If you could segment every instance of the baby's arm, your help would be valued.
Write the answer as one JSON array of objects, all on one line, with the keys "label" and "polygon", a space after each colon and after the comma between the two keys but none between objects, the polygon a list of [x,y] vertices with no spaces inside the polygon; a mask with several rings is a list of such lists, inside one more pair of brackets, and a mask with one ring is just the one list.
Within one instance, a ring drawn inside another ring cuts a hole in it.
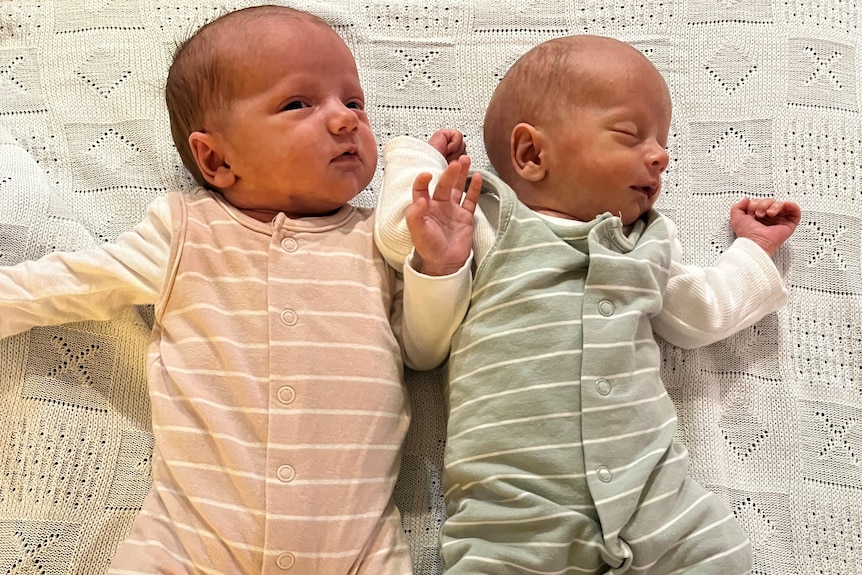
[{"label": "baby's arm", "polygon": [[[403,312],[395,320],[406,364],[415,369],[430,369],[442,362],[448,354],[451,336],[460,323],[469,304],[471,284],[469,249],[467,260],[458,271],[450,275],[433,277],[416,271],[420,260],[413,251],[413,240],[407,227],[406,212],[413,207],[414,183],[422,173],[441,174],[447,170],[445,158],[433,144],[442,141],[433,139],[431,144],[408,137],[398,137],[386,143],[383,152],[384,169],[382,187],[378,196],[374,230],[375,242],[388,263],[395,269],[403,272]],[[434,179],[419,188],[418,195],[427,195],[427,202],[433,202],[428,190]],[[425,220],[421,211],[414,216],[433,228],[437,223]],[[434,189],[443,193],[445,182],[444,186]]]},{"label": "baby's arm", "polygon": [[714,343],[750,326],[786,304],[788,295],[777,269],[765,250],[750,238],[739,238],[721,255],[713,266],[702,267],[681,265],[681,247],[676,237],[676,227],[669,221],[674,260],[671,265],[671,276],[665,289],[662,311],[652,319],[653,330],[672,344],[685,348],[694,348]]},{"label": "baby's arm", "polygon": [[92,320],[104,321],[114,317],[127,306],[155,303],[161,288],[170,251],[171,230],[169,209],[165,200],[161,198],[151,205],[144,222],[117,238],[116,242],[92,249],[73,252],[56,252],[35,260],[0,269],[0,337],[7,337],[37,326],[56,325],[75,321]]},{"label": "baby's arm", "polygon": [[731,208],[730,219],[732,228],[737,237],[750,239],[764,250],[771,258],[777,250],[792,234],[800,222],[801,216],[801,211],[798,205],[792,202],[781,202],[770,198],[766,199],[755,199],[745,198]]}]

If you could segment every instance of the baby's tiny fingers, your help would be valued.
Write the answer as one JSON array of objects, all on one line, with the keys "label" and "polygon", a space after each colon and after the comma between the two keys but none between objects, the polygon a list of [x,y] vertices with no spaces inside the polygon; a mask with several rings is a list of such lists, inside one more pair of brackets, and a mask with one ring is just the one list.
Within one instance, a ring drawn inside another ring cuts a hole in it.
[{"label": "baby's tiny fingers", "polygon": [[767,215],[774,217],[778,215],[783,212],[784,208],[784,203],[779,201],[775,201],[769,206],[767,210]]}]

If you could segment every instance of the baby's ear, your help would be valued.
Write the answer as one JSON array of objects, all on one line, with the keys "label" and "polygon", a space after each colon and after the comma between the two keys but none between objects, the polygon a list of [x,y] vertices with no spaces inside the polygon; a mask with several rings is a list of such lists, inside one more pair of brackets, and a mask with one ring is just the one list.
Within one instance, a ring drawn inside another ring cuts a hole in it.
[{"label": "baby's ear", "polygon": [[236,177],[226,159],[221,139],[213,134],[201,132],[193,132],[189,137],[189,145],[198,167],[204,179],[214,187],[221,190],[229,188],[235,183]]},{"label": "baby's ear", "polygon": [[547,173],[547,166],[543,159],[545,139],[541,131],[531,124],[525,123],[519,123],[512,129],[510,152],[513,169],[523,179],[532,182],[543,180]]}]

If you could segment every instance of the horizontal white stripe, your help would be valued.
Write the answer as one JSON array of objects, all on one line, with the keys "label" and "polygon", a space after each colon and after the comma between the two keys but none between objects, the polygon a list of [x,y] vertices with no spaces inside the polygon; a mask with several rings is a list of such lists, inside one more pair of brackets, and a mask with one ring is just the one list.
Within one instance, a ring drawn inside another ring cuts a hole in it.
[{"label": "horizontal white stripe", "polygon": [[545,480],[568,479],[582,479],[586,477],[585,473],[544,475],[531,473],[525,474],[496,474],[462,485],[457,484],[450,488],[444,495],[447,496],[457,489],[466,490],[476,485],[480,485],[502,479],[537,480],[535,481]]},{"label": "horizontal white stripe", "polygon": [[354,288],[377,295],[382,293],[382,287],[351,280],[325,280],[317,278],[287,278],[274,277],[267,279],[270,284],[310,286],[345,287]]},{"label": "horizontal white stripe", "polygon": [[613,373],[598,375],[582,375],[582,379],[587,381],[602,378],[608,379],[615,378],[625,378],[650,373],[657,372],[661,369],[656,366],[651,366],[646,368],[630,371]]},{"label": "horizontal white stripe", "polygon": [[240,349],[253,350],[269,349],[269,344],[263,343],[249,343],[245,341],[238,341],[227,337],[219,336],[209,336],[207,337],[193,336],[172,340],[172,344],[178,346],[182,345],[203,344],[210,344],[215,343],[223,345],[229,345]]},{"label": "horizontal white stripe", "polygon": [[262,448],[266,450],[288,450],[292,451],[305,450],[336,451],[398,451],[401,447],[401,443],[387,444],[358,443],[354,444],[312,444],[280,443],[269,440],[261,442],[253,441],[248,441],[230,434],[213,432],[204,428],[173,425],[166,426],[154,425],[152,429],[164,432],[191,435],[201,435],[233,443],[248,448]]},{"label": "horizontal white stripe", "polygon": [[299,485],[304,486],[308,485],[315,486],[350,486],[373,485],[379,485],[390,486],[397,478],[397,473],[390,476],[366,478],[348,479],[295,479],[291,481],[291,485]]},{"label": "horizontal white stripe", "polygon": [[[359,261],[367,264],[373,266],[380,260],[375,257],[367,257],[362,254],[354,252],[334,250],[328,251],[317,249],[303,249],[290,255],[306,257],[312,256],[315,258],[341,258]],[[282,251],[276,246],[277,251]]]},{"label": "horizontal white stripe", "polygon": [[669,266],[664,266],[659,262],[649,259],[649,254],[645,257],[639,253],[641,247],[654,243],[670,243],[659,240],[650,240],[638,245],[633,251],[626,254],[620,254],[602,253],[590,254],[591,260],[604,259],[608,260],[625,261],[628,265],[635,264],[644,264],[651,268],[660,272],[669,272]]},{"label": "horizontal white stripe", "polygon": [[[163,524],[170,530],[177,530],[197,535],[199,538],[222,542],[230,548],[256,553],[263,553],[266,549],[257,545],[251,545],[241,541],[237,541],[218,537],[209,530],[204,530],[161,514],[154,513],[145,508],[138,513],[141,515]],[[139,543],[136,539],[129,542]],[[149,572],[148,575],[153,575]]]},{"label": "horizontal white stripe", "polygon": [[542,242],[524,246],[503,249],[499,249],[494,253],[499,254],[503,254],[518,253],[536,250],[547,247],[564,248],[567,250],[571,249],[568,245],[563,242],[557,241]]},{"label": "horizontal white stripe", "polygon": [[199,225],[201,227],[208,229],[212,226],[222,225],[236,226],[236,221],[232,219],[213,219],[206,221],[206,222],[192,215],[187,215],[187,222],[192,223]]},{"label": "horizontal white stripe", "polygon": [[[276,478],[244,470],[238,470],[211,464],[192,463],[184,460],[164,460],[166,465],[174,469],[188,469],[226,475],[278,486],[286,486],[283,482]],[[290,481],[290,486],[349,486],[372,485],[388,485],[396,479],[396,475],[388,476],[376,477],[348,478],[304,479],[296,478]]]},{"label": "horizontal white stripe", "polygon": [[[172,518],[154,514],[143,509],[140,514],[166,525],[171,529],[175,528],[186,532],[193,533],[203,539],[217,540],[223,542],[226,547],[256,553],[261,553],[268,556],[279,555],[283,550],[266,549],[257,545],[250,545],[244,542],[222,539],[210,531],[199,529],[184,523],[177,522]],[[362,552],[361,548],[340,551],[318,552],[305,552],[294,549],[290,550],[295,556],[303,558],[338,558],[358,555]],[[129,542],[141,546],[142,542],[135,540],[129,540]],[[153,575],[147,571],[144,575]],[[137,573],[132,570],[127,573]]]},{"label": "horizontal white stripe", "polygon": [[[175,552],[159,541],[150,539],[146,540],[139,540],[130,538],[125,541],[125,543],[145,548],[157,548],[161,550],[179,563],[186,566],[190,572],[199,573],[197,572],[213,575],[223,575],[222,571],[217,570],[201,565],[195,563],[186,557]],[[152,575],[152,571],[145,571],[110,569],[107,573],[118,575]]]},{"label": "horizontal white stripe", "polygon": [[252,284],[267,285],[267,279],[244,275],[238,276],[215,276],[195,271],[186,271],[176,274],[175,283],[190,278],[196,278],[211,283],[236,284]]},{"label": "horizontal white stripe", "polygon": [[465,563],[469,561],[504,567],[503,566],[517,569],[525,573],[529,573],[537,575],[562,575],[574,573],[596,573],[596,568],[582,568],[571,566],[560,570],[550,571],[530,569],[526,567],[507,561],[473,555],[467,555],[460,560]]},{"label": "horizontal white stripe", "polygon": [[198,397],[192,397],[181,395],[173,395],[158,391],[152,391],[150,394],[151,398],[161,399],[172,403],[181,402],[199,406],[203,406],[228,413],[257,414],[266,415],[272,412],[268,407],[244,407],[233,404],[226,405]]},{"label": "horizontal white stripe", "polygon": [[451,469],[463,463],[513,454],[524,453],[532,453],[536,452],[579,447],[583,446],[582,442],[570,442],[568,443],[534,446],[495,451],[472,456],[460,459],[450,462],[445,465],[445,469]]},{"label": "horizontal white stripe", "polygon": [[[300,349],[301,348],[309,348],[343,350],[353,350],[379,352],[383,353],[388,356],[392,356],[392,349],[386,346],[362,344],[356,343],[334,342],[297,341],[291,340],[279,340],[270,342],[271,347]],[[399,357],[398,363],[401,362]]]},{"label": "horizontal white stripe", "polygon": [[677,417],[673,416],[662,424],[662,425],[650,428],[644,429],[634,432],[601,438],[583,441],[584,445],[595,445],[597,444],[613,442],[649,434],[675,424]]},{"label": "horizontal white stripe", "polygon": [[[310,309],[303,309],[299,312],[301,316],[321,317],[337,318],[335,319],[351,318],[371,320],[380,322],[389,325],[389,318],[379,313],[365,313],[346,310],[326,311],[322,311]],[[284,310],[283,308],[270,306],[267,312],[277,314]]]},{"label": "horizontal white stripe", "polygon": [[402,410],[389,412],[384,411],[337,409],[300,409],[257,407],[244,407],[233,404],[226,405],[195,397],[179,396],[172,395],[161,392],[152,392],[151,397],[173,402],[179,401],[198,405],[202,405],[226,412],[267,415],[268,414],[284,417],[302,415],[324,415],[399,418],[403,416]]},{"label": "horizontal white stripe", "polygon": [[283,382],[313,382],[316,384],[323,382],[340,382],[355,383],[378,384],[400,388],[402,387],[401,381],[382,378],[353,375],[312,374],[302,374],[288,375],[272,374],[270,378],[272,381]]},{"label": "horizontal white stripe", "polygon": [[[483,502],[503,505],[521,500],[534,494],[527,492],[522,492],[516,496],[507,498],[497,499],[486,497],[483,498]],[[593,505],[566,505],[565,508],[570,510],[579,512],[593,510],[595,509]],[[578,477],[583,477],[583,474]],[[450,490],[447,494],[452,492]],[[566,478],[570,478],[568,475]]]},{"label": "horizontal white stripe", "polygon": [[[634,494],[639,493],[643,491],[644,487],[640,485],[633,488],[623,492],[618,493],[611,497],[600,500],[595,500],[595,505],[597,508],[610,502],[611,502],[628,497]],[[595,475],[595,472],[590,472],[590,475]]]},{"label": "horizontal white stripe", "polygon": [[187,369],[176,367],[172,367],[164,366],[164,370],[173,377],[174,374],[191,375],[202,375],[210,377],[238,378],[243,380],[257,382],[268,382],[270,378],[253,376],[244,371],[231,371],[207,369]]},{"label": "horizontal white stripe", "polygon": [[[409,551],[409,545],[404,544],[382,548],[371,555],[362,555],[364,549],[352,549],[341,552],[326,552],[314,553],[291,551],[293,555],[299,558],[328,559],[342,559],[346,557],[356,556],[358,559],[361,555],[363,565],[367,564],[367,559],[381,555],[388,555],[393,552],[402,551]],[[265,555],[269,557],[276,557],[282,554],[284,550],[276,549],[270,549],[265,551]]]},{"label": "horizontal white stripe", "polygon": [[583,320],[600,320],[613,321],[621,318],[625,318],[631,316],[641,316],[646,315],[640,311],[632,310],[633,311],[617,312],[614,313],[610,316],[604,316],[600,314],[583,314]]},{"label": "horizontal white stripe", "polygon": [[502,303],[486,308],[472,316],[463,323],[468,324],[489,313],[494,313],[506,308],[523,304],[527,302],[554,298],[558,297],[565,298],[579,298],[583,297],[583,292],[577,292],[557,291],[537,294],[506,301]]},{"label": "horizontal white stripe", "polygon": [[668,492],[655,496],[643,501],[639,506],[641,510],[642,509],[656,503],[660,503],[669,498],[675,497],[678,493],[675,491],[668,491]]},{"label": "horizontal white stripe", "polygon": [[644,288],[632,286],[628,286],[619,284],[600,284],[588,283],[585,287],[585,292],[589,292],[595,290],[610,291],[611,293],[609,297],[613,297],[613,292],[628,292],[652,294],[656,294],[661,295],[662,291],[649,288]]},{"label": "horizontal white stripe", "polygon": [[576,387],[580,386],[580,382],[576,380],[570,381],[548,383],[529,386],[512,390],[507,390],[474,398],[463,402],[458,405],[451,408],[450,413],[453,413],[461,409],[474,403],[487,401],[489,400],[516,394],[527,393],[535,391],[553,389],[563,387]]},{"label": "horizontal white stripe", "polygon": [[[666,530],[683,519],[688,513],[697,508],[699,504],[711,496],[711,493],[705,493],[686,508],[671,519],[664,517],[662,521],[662,526],[652,532],[635,539],[628,539],[627,542],[631,545],[636,545],[642,542],[653,538]],[[712,524],[712,526],[722,523],[730,518],[730,514],[717,523]]]},{"label": "horizontal white stripe", "polygon": [[[667,449],[660,448],[651,451],[642,455],[637,459],[632,461],[625,465],[616,467],[611,469],[611,473],[616,473],[623,472],[638,466],[644,462],[665,452]],[[596,505],[609,503],[626,496],[627,494],[620,493],[600,500],[593,501]],[[594,476],[597,472],[591,471],[589,475]]]},{"label": "horizontal white stripe", "polygon": [[506,366],[516,365],[520,363],[528,363],[550,358],[575,355],[581,355],[582,350],[577,349],[567,350],[545,354],[533,355],[523,358],[517,358],[491,364],[478,368],[451,380],[450,385],[471,377],[482,372],[495,369]]},{"label": "horizontal white stripe", "polygon": [[[269,377],[261,376],[253,376],[244,371],[232,371],[205,369],[195,369],[163,366],[164,370],[173,376],[176,375],[202,375],[210,377],[233,378],[237,378],[248,382],[267,383],[271,381],[288,381],[287,378],[274,375]],[[319,347],[341,349],[354,349],[354,347],[349,345],[337,346],[309,343],[307,347]],[[303,379],[311,381],[318,377],[325,378],[325,375],[311,374],[307,374],[298,379]],[[383,352],[390,356],[389,350],[372,347],[368,347],[367,349]],[[359,347],[359,349],[366,349],[365,347]],[[293,347],[302,347],[300,346],[290,346]]]},{"label": "horizontal white stripe", "polygon": [[505,277],[486,284],[472,293],[472,298],[475,298],[479,294],[486,290],[498,285],[508,283],[526,277],[548,273],[562,273],[568,270],[563,268],[553,267],[546,268],[537,268],[512,276]]},{"label": "horizontal white stripe", "polygon": [[221,307],[206,303],[198,303],[180,308],[170,310],[166,315],[167,317],[200,311],[209,311],[230,317],[260,317],[265,318],[267,315],[267,311],[262,309],[244,310],[229,310]]},{"label": "horizontal white stripe", "polygon": [[[262,483],[266,482],[268,478],[264,475],[259,474],[244,470],[238,470],[224,467],[212,464],[193,463],[185,460],[163,459],[165,466],[177,469],[188,469],[198,471],[202,471],[250,480]],[[175,491],[160,484],[156,484],[159,491],[175,493]]]},{"label": "horizontal white stripe", "polygon": [[584,349],[604,349],[627,348],[637,347],[639,345],[656,345],[655,339],[650,338],[636,339],[638,340],[603,343],[584,343]]},{"label": "horizontal white stripe", "polygon": [[552,328],[577,325],[581,324],[581,320],[569,320],[540,324],[536,324],[525,327],[501,331],[476,339],[470,344],[459,349],[450,355],[454,356],[461,354],[486,341],[507,337],[512,335]]},{"label": "horizontal white stripe", "polygon": [[504,420],[475,426],[462,431],[454,435],[452,435],[447,439],[451,440],[476,431],[515,424],[525,423],[548,420],[575,417],[580,417],[580,412],[577,411],[573,412],[567,412],[555,413],[543,415]]},{"label": "horizontal white stripe", "polygon": [[265,258],[269,257],[269,251],[266,249],[259,250],[251,249],[245,249],[235,246],[228,245],[218,248],[211,244],[200,243],[198,242],[187,241],[182,244],[184,249],[190,248],[217,253],[234,253]]},{"label": "horizontal white stripe", "polygon": [[[691,565],[689,565],[671,572],[667,575],[680,575],[684,573],[689,573],[694,568],[707,563],[721,559],[729,555],[731,555],[744,548],[750,545],[748,540],[733,548],[729,549]],[[740,575],[745,575],[751,573],[751,571],[746,571]]]},{"label": "horizontal white stripe", "polygon": [[592,413],[613,410],[617,410],[652,403],[659,401],[667,396],[667,392],[665,391],[658,395],[651,397],[629,402],[611,404],[602,406],[590,407],[582,409],[583,413]]},{"label": "horizontal white stripe", "polygon": [[[447,525],[464,526],[499,525],[513,525],[539,522],[562,517],[570,517],[579,515],[578,513],[570,511],[562,511],[556,513],[534,517],[524,517],[516,519],[500,520],[468,521],[462,521],[455,518],[451,518],[447,520]],[[528,510],[519,510],[523,512]]]}]

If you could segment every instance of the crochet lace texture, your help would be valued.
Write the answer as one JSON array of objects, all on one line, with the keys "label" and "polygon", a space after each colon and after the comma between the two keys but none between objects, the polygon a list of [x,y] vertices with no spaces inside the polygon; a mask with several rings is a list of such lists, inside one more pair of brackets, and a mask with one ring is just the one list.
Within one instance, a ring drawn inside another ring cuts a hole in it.
[{"label": "crochet lace texture", "polygon": [[[861,4],[846,0],[658,1],[468,0],[464,2],[335,1],[298,3],[330,21],[355,53],[379,144],[402,133],[424,139],[441,126],[463,130],[475,167],[489,166],[482,147],[482,115],[495,85],[518,56],[542,40],[577,32],[612,36],[631,42],[652,60],[667,79],[675,106],[668,147],[671,158],[659,207],[679,225],[686,263],[710,265],[730,243],[729,206],[743,196],[791,198],[803,207],[803,219],[793,239],[775,255],[790,292],[790,304],[745,331],[703,349],[685,351],[661,342],[664,381],[678,409],[678,437],[691,449],[691,475],[725,501],[752,538],[755,573],[777,575],[862,575],[862,79]],[[0,262],[5,266],[57,250],[79,249],[109,241],[141,220],[146,204],[168,190],[192,187],[171,141],[162,90],[173,49],[195,29],[228,10],[253,4],[246,0],[55,0],[6,0],[0,4]],[[149,488],[152,440],[144,363],[152,316],[147,308],[132,309],[114,320],[40,328],[0,341],[0,573],[102,574]],[[441,371],[406,374],[414,412],[396,492],[418,575],[440,573],[437,533],[444,518],[440,478],[445,429]],[[380,171],[356,203],[373,206]]]}]

